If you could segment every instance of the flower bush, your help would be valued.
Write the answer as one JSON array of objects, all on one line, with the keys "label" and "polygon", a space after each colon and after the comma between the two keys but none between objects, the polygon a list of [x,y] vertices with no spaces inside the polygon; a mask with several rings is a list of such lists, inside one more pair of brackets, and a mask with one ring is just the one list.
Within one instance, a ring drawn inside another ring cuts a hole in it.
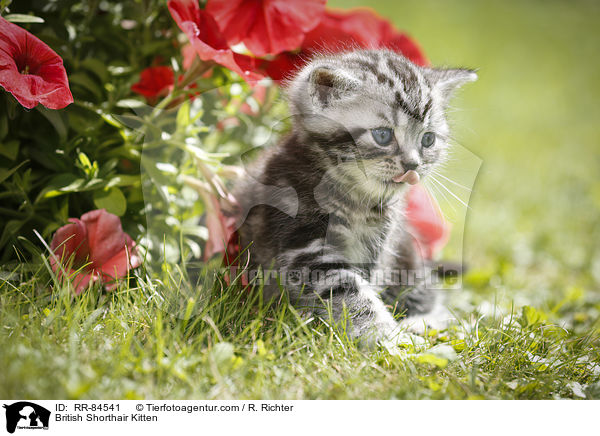
[{"label": "flower bush", "polygon": [[[287,109],[280,99],[279,79],[289,77],[309,57],[320,50],[337,51],[355,47],[387,48],[396,50],[422,66],[428,63],[421,50],[410,38],[370,9],[339,11],[325,9],[325,0],[208,1],[204,7],[196,0],[147,0],[143,2],[86,2],[58,0],[41,7],[35,0],[0,1],[0,63],[0,84],[6,92],[0,94],[0,151],[0,195],[5,200],[0,209],[0,261],[36,257],[34,230],[51,242],[53,271],[76,277],[73,283],[78,292],[92,282],[110,283],[141,263],[130,234],[139,241],[145,260],[177,262],[194,258],[220,261],[233,237],[234,220],[221,209],[234,209],[236,201],[228,192],[229,183],[240,175],[240,165],[286,130]],[[428,257],[445,241],[447,228],[435,207],[430,206],[413,212]],[[421,192],[409,207],[418,209],[426,202]]]}]

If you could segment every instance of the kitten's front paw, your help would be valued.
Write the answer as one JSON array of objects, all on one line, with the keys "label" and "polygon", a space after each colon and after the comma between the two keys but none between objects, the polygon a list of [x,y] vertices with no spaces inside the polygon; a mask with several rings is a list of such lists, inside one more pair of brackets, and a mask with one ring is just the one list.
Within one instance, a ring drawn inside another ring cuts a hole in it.
[{"label": "kitten's front paw", "polygon": [[383,323],[374,326],[368,332],[364,332],[360,336],[359,345],[369,350],[373,350],[380,346],[384,347],[390,354],[405,357],[408,351],[412,353],[422,351],[426,345],[425,339],[408,331],[405,327],[395,322],[391,323]]},{"label": "kitten's front paw", "polygon": [[409,352],[412,353],[423,351],[426,347],[426,342],[423,337],[413,334],[404,330],[391,337],[389,337],[380,341],[380,345],[384,347],[390,354],[399,356],[406,357]]},{"label": "kitten's front paw", "polygon": [[448,326],[454,319],[451,313],[445,308],[440,306],[428,314],[418,315],[402,319],[399,322],[400,326],[404,328],[408,332],[422,335],[426,333],[427,330],[442,330],[448,327]]}]

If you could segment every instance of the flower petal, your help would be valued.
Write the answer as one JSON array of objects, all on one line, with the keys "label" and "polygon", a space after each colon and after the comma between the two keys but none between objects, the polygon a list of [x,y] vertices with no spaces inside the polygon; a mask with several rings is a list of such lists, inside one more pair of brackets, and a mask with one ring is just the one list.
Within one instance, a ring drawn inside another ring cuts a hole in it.
[{"label": "flower petal", "polygon": [[80,294],[83,290],[91,284],[97,281],[99,277],[93,270],[88,270],[87,268],[75,270],[76,269],[69,269],[65,270],[61,269],[57,271],[55,268],[56,264],[53,264],[53,258],[51,258],[51,262],[53,270],[56,273],[58,282],[63,284],[65,279],[71,281],[71,285],[74,287],[74,291],[76,295]]},{"label": "flower petal", "polygon": [[215,19],[229,44],[236,44],[242,42],[254,55],[261,56],[280,53],[284,51],[297,49],[302,42],[305,33],[317,26],[325,10],[325,0],[208,0],[206,9]]},{"label": "flower petal", "polygon": [[[71,223],[61,227],[56,231],[51,242],[50,247],[57,259],[67,266],[73,256],[73,266],[79,266],[83,264],[89,256],[89,249],[87,241],[87,234],[86,227],[82,221],[78,219],[69,219]],[[53,270],[56,271],[57,266],[55,261],[52,257]]]},{"label": "flower petal", "polygon": [[190,69],[197,55],[195,50],[191,44],[187,43],[181,48],[181,52],[183,59],[183,67],[186,71]]},{"label": "flower petal", "polygon": [[77,273],[72,270],[70,276],[72,279],[72,284],[75,289],[75,294],[78,295],[86,288],[92,283],[97,282],[98,278],[97,274],[93,273],[85,273],[81,272]]},{"label": "flower petal", "polygon": [[104,208],[86,213],[81,218],[87,229],[89,250],[93,268],[97,269],[101,269],[105,263],[131,243],[131,238],[123,231],[119,217],[104,210]]},{"label": "flower petal", "polygon": [[417,65],[427,65],[428,62],[419,46],[405,34],[395,29],[390,22],[375,14],[372,10],[363,8],[344,11],[327,10],[317,27],[307,33],[301,45],[300,53],[283,52],[270,61],[263,61],[262,67],[271,78],[278,80],[288,78],[304,65],[307,59],[316,53],[324,51],[333,53],[347,50],[353,48],[368,48],[375,49],[386,48],[402,54]]},{"label": "flower petal", "polygon": [[334,52],[356,47],[365,48],[388,48],[402,54],[417,65],[426,65],[427,61],[423,53],[416,44],[406,35],[396,30],[390,22],[376,14],[373,10],[366,8],[358,8],[347,11],[328,10],[318,26],[307,34],[302,44],[302,51],[326,50]]},{"label": "flower petal", "polygon": [[250,81],[259,80],[264,76],[258,72],[258,61],[251,57],[233,52],[222,35],[213,17],[207,12],[199,8],[197,0],[168,0],[168,7],[172,16],[180,28],[186,35],[201,60],[205,61],[212,60],[235,72],[245,80]]},{"label": "flower petal", "polygon": [[215,253],[225,253],[236,227],[236,217],[225,216],[222,211],[217,197],[210,197],[205,194],[201,194],[203,198],[206,209],[206,226],[208,230],[208,239],[206,243],[204,256],[205,260],[210,259]]},{"label": "flower petal", "polygon": [[118,252],[110,259],[102,265],[101,269],[103,280],[108,282],[123,278],[126,276],[130,269],[136,268],[141,265],[141,260],[135,248],[135,243],[130,240],[128,245]]}]

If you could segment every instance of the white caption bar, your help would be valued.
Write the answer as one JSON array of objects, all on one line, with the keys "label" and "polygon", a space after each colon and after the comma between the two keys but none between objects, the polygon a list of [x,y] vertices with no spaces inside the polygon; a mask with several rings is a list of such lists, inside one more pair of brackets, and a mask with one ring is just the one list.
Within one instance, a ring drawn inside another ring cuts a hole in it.
[{"label": "white caption bar", "polygon": [[358,401],[299,401],[255,400],[215,401],[202,400],[186,401],[155,400],[109,401],[53,401],[3,400],[5,413],[0,413],[0,434],[35,435],[35,430],[44,430],[43,435],[73,435],[82,436],[131,434],[162,434],[179,430],[189,434],[286,435],[295,434],[327,435],[352,434],[371,436],[388,434],[425,435],[433,434],[452,435],[476,435],[537,434],[544,435],[584,433],[596,427],[598,403],[593,401]]}]

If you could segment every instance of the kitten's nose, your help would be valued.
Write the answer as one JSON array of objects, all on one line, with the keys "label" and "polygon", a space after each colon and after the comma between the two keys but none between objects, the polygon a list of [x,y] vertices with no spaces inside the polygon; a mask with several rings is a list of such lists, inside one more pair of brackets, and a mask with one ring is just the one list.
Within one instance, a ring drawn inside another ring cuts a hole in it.
[{"label": "kitten's nose", "polygon": [[405,171],[414,170],[420,165],[416,162],[412,161],[407,161],[409,162],[402,162],[402,166]]}]

